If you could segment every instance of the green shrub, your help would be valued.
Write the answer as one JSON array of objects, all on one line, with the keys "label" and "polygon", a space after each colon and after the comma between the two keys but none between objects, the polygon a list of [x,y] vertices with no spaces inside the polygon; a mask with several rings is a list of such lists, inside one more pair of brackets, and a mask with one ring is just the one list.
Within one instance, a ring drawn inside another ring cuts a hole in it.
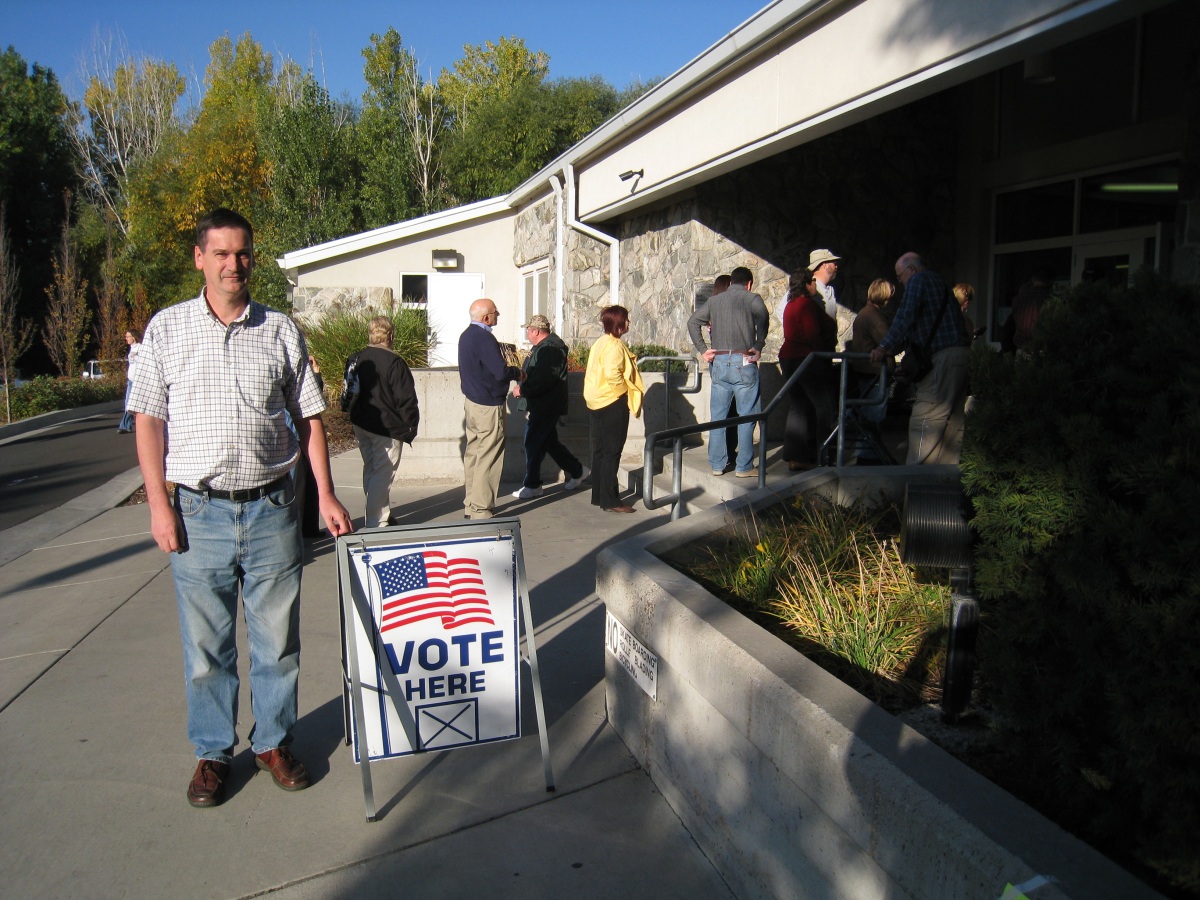
[{"label": "green shrub", "polygon": [[980,658],[991,700],[1017,733],[1032,770],[1047,772],[1045,802],[1069,817],[1069,825],[1104,848],[1135,847],[1141,858],[1186,880],[1199,877],[1196,835],[1200,820],[1200,581],[1191,563],[1200,557],[1200,365],[1194,346],[1200,327],[1200,292],[1140,276],[1131,290],[1085,284],[1042,308],[1028,359],[975,353],[972,362],[973,412],[969,417],[961,466],[978,536],[976,583],[981,597]]},{"label": "green shrub", "polygon": [[422,310],[396,309],[389,311],[362,310],[350,311],[334,308],[316,325],[305,329],[308,349],[319,365],[329,394],[335,400],[339,397],[345,363],[349,356],[368,344],[368,321],[376,315],[388,315],[392,320],[394,332],[393,349],[412,368],[421,368],[427,365],[430,342],[426,313]]},{"label": "green shrub", "polygon": [[73,408],[124,399],[125,377],[123,373],[98,379],[91,379],[39,376],[24,384],[12,389],[10,396],[12,419],[14,421],[58,410]]},{"label": "green shrub", "polygon": [[[654,356],[676,356],[680,355],[679,351],[662,345],[652,344],[634,344],[629,347],[635,358]],[[668,365],[673,373],[684,373],[687,369],[686,364],[675,362],[659,361],[645,362],[638,367],[644,372],[661,372],[666,370]]]}]

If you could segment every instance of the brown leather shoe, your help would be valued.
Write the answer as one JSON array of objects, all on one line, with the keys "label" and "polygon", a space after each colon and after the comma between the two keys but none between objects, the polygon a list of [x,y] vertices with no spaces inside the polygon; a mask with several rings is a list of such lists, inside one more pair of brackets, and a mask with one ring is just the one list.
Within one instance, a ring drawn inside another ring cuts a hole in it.
[{"label": "brown leather shoe", "polygon": [[620,505],[612,507],[605,508],[605,511],[619,513],[634,513],[635,509],[631,506],[627,505]]},{"label": "brown leather shoe", "polygon": [[285,791],[298,791],[309,787],[309,775],[303,764],[293,756],[288,748],[280,747],[255,755],[257,768],[270,772],[276,784]]},{"label": "brown leather shoe", "polygon": [[224,801],[225,783],[231,768],[229,763],[215,760],[200,759],[187,791],[187,797],[190,804],[195,807],[212,807],[220,804]]}]

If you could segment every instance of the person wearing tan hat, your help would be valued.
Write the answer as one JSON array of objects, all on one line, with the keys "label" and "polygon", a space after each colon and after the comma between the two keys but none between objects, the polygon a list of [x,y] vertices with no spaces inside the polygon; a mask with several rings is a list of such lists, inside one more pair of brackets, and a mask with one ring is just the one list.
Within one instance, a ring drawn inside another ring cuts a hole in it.
[{"label": "person wearing tan hat", "polygon": [[854,312],[848,308],[838,304],[835,290],[832,284],[838,273],[838,264],[841,258],[828,249],[818,249],[811,251],[807,268],[813,273],[818,293],[824,302],[827,314],[838,323],[836,350],[844,350],[852,335]]},{"label": "person wearing tan hat", "polygon": [[542,463],[548,453],[566,476],[564,487],[568,491],[576,489],[590,474],[590,470],[581,463],[559,439],[557,429],[559,418],[568,412],[567,370],[568,348],[561,338],[552,332],[550,322],[544,315],[536,314],[523,326],[533,350],[523,366],[525,380],[514,388],[514,396],[519,398],[518,408],[528,411],[524,440],[526,472],[522,487],[512,495],[518,499],[531,499],[543,495]]}]

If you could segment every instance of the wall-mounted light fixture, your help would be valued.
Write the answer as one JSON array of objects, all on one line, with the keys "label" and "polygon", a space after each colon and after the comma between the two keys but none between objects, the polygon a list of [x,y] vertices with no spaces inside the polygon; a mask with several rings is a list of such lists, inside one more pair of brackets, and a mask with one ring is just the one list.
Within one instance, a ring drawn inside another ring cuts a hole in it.
[{"label": "wall-mounted light fixture", "polygon": [[459,259],[457,251],[453,249],[434,249],[432,252],[432,265],[434,269],[450,269],[457,268],[459,264]]},{"label": "wall-mounted light fixture", "polygon": [[1050,51],[1027,57],[1023,63],[1023,78],[1026,83],[1042,85],[1053,83],[1056,79],[1053,55]]},{"label": "wall-mounted light fixture", "polygon": [[619,177],[621,181],[627,181],[635,177],[640,178],[644,177],[644,169],[639,169],[637,170],[629,170],[620,174]]}]

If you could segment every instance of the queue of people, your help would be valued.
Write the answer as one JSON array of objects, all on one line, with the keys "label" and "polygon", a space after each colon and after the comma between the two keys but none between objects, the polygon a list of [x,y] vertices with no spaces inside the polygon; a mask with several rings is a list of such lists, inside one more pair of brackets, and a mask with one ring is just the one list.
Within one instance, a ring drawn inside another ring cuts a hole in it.
[{"label": "queue of people", "polygon": [[[895,262],[896,281],[905,289],[893,315],[890,308],[898,287],[888,279],[876,278],[867,289],[866,304],[855,315],[839,301],[833,285],[841,257],[826,248],[810,252],[807,266],[793,273],[779,315],[784,331],[778,358],[785,382],[803,367],[790,391],[782,457],[791,472],[818,466],[822,445],[838,424],[838,368],[826,354],[842,349],[871,356],[850,361],[850,389],[865,397],[875,386],[882,365],[894,369],[896,357],[908,349],[929,357],[932,365],[912,383],[913,401],[907,463],[953,463],[959,458],[966,386],[966,351],[975,332],[966,311],[974,295],[970,284],[956,284],[952,293],[916,253],[906,253]],[[501,314],[492,300],[483,297],[470,305],[470,322],[459,339],[459,378],[464,400],[464,517],[483,520],[495,515],[504,456],[509,393],[528,416],[524,431],[525,473],[514,499],[529,500],[544,494],[542,466],[548,455],[563,472],[563,489],[571,491],[591,480],[593,504],[605,511],[632,513],[634,508],[618,492],[617,471],[631,416],[639,416],[645,388],[633,357],[622,339],[631,326],[626,308],[612,305],[599,314],[604,333],[591,348],[583,389],[594,440],[590,465],[583,464],[559,438],[558,425],[567,410],[567,347],[543,314],[522,325],[532,350],[521,366],[506,358],[493,330]],[[715,277],[712,290],[688,320],[688,332],[697,353],[709,365],[711,421],[761,412],[760,361],[772,319],[747,267]],[[388,495],[398,470],[402,444],[412,442],[419,419],[410,371],[390,350],[390,335],[380,332],[359,355],[363,397],[352,419],[363,457],[368,528],[391,522]],[[754,423],[738,423],[735,445],[713,432],[708,442],[709,467],[713,475],[725,475],[732,455],[735,477],[755,477]],[[859,410],[860,425],[880,438],[877,424],[887,412],[885,402]],[[868,448],[859,447],[861,465],[882,461]],[[383,316],[374,325],[391,327]]]}]

